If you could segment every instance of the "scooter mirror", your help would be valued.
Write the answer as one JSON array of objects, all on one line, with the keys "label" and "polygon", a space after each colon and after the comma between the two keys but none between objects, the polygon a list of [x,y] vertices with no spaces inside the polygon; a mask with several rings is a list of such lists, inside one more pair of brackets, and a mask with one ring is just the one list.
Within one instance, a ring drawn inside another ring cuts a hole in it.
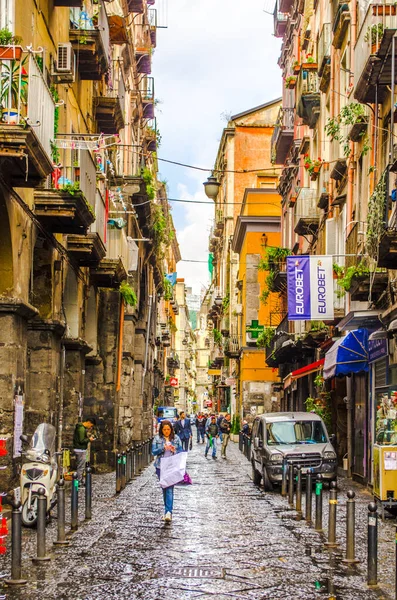
[{"label": "scooter mirror", "polygon": [[23,435],[20,435],[20,440],[25,443],[28,443],[28,438],[25,434],[21,434]]}]

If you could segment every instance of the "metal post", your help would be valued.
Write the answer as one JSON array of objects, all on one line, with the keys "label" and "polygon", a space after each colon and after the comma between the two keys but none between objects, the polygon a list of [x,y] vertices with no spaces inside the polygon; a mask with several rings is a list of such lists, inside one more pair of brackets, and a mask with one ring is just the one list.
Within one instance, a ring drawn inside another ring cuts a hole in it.
[{"label": "metal post", "polygon": [[140,444],[138,446],[138,472],[140,473],[142,470],[142,442],[140,442]]},{"label": "metal post", "polygon": [[71,531],[77,531],[78,527],[78,493],[79,485],[77,473],[74,473],[73,476],[71,496]]},{"label": "metal post", "polygon": [[86,472],[85,496],[85,519],[89,521],[92,517],[92,471],[91,467],[87,467]]},{"label": "metal post", "polygon": [[294,468],[293,463],[289,464],[288,475],[288,493],[289,503],[291,507],[293,507],[294,501]]},{"label": "metal post", "polygon": [[136,446],[135,442],[132,446],[131,466],[131,472],[132,478],[134,478],[136,473]]},{"label": "metal post", "polygon": [[122,460],[121,455],[119,452],[116,456],[116,494],[120,493],[121,489],[121,464]]},{"label": "metal post", "polygon": [[130,483],[129,482],[131,479],[130,473],[132,472],[130,471],[131,465],[131,457],[130,448],[128,447],[126,451],[126,483]]},{"label": "metal post", "polygon": [[302,476],[301,465],[297,465],[297,478],[296,499],[296,510],[298,513],[298,519],[302,519]]},{"label": "metal post", "polygon": [[306,492],[305,515],[305,520],[310,523],[312,522],[312,475],[311,471],[308,471],[306,478]]},{"label": "metal post", "polygon": [[10,586],[17,585],[24,585],[28,582],[26,579],[22,579],[21,570],[21,560],[22,556],[21,547],[21,537],[22,515],[20,509],[21,505],[20,501],[12,504],[13,509],[12,512],[12,521],[11,530],[12,534],[11,545],[11,579],[6,579],[5,583]]},{"label": "metal post", "polygon": [[124,450],[122,453],[121,460],[122,458],[121,465],[121,489],[124,489],[126,485],[126,453]]},{"label": "metal post", "polygon": [[322,523],[323,503],[323,489],[322,476],[320,473],[317,477],[315,492],[315,504],[316,508],[315,523],[315,529],[318,533],[323,531]]},{"label": "metal post", "polygon": [[346,515],[346,558],[342,562],[346,564],[355,564],[361,561],[355,558],[355,493],[352,489],[347,492]]},{"label": "metal post", "polygon": [[287,494],[287,458],[283,456],[282,465],[282,481],[281,494],[284,498]]},{"label": "metal post", "polygon": [[57,485],[57,541],[54,542],[54,545],[65,546],[69,545],[69,541],[66,540],[65,533],[65,493],[64,480],[60,479]]},{"label": "metal post", "polygon": [[47,506],[47,498],[45,494],[45,490],[41,487],[38,491],[37,514],[37,556],[31,560],[35,563],[37,562],[50,561],[51,557],[46,555],[46,528]]},{"label": "metal post", "polygon": [[337,506],[338,502],[337,499],[337,495],[336,482],[332,481],[330,485],[329,502],[329,511],[328,534],[328,541],[324,544],[329,548],[334,548],[340,545],[336,543],[336,518]]},{"label": "metal post", "polygon": [[372,502],[368,504],[368,544],[367,565],[368,569],[367,576],[367,584],[370,586],[377,586],[378,580],[377,572],[378,550],[378,527],[377,508],[376,503]]}]

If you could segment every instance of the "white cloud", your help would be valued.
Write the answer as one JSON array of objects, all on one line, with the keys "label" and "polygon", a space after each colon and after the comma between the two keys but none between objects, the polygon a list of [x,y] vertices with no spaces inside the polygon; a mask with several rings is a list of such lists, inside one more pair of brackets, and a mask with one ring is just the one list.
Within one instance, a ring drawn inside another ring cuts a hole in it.
[{"label": "white cloud", "polygon": [[[160,157],[208,168],[214,164],[222,129],[227,125],[220,115],[225,112],[235,114],[281,96],[281,74],[277,62],[281,43],[272,36],[273,17],[263,12],[265,0],[252,0],[245,2],[237,0],[169,0],[168,29],[158,31],[158,41],[154,59],[154,73],[156,85],[156,95],[161,101],[157,117],[163,140],[159,152]],[[212,206],[173,203],[173,214],[183,259],[208,260],[208,237],[213,211]],[[171,198],[207,201],[202,184],[208,173],[181,168],[160,161],[161,174],[168,179]],[[208,281],[208,268],[206,264],[180,262],[178,266],[178,276],[185,277],[187,285],[194,285],[195,291],[199,291],[200,283]],[[266,0],[266,9],[269,10],[270,0]],[[159,0],[157,6],[160,10],[163,0]]]}]

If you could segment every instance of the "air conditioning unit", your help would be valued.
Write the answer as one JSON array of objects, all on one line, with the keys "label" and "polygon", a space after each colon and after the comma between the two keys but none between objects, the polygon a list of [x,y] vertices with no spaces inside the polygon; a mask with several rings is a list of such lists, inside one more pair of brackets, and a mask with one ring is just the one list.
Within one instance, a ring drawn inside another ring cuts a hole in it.
[{"label": "air conditioning unit", "polygon": [[59,43],[57,50],[57,58],[54,64],[54,71],[52,75],[56,78],[58,83],[67,82],[74,82],[75,64],[75,59],[73,49],[71,43],[67,42],[68,43]]}]

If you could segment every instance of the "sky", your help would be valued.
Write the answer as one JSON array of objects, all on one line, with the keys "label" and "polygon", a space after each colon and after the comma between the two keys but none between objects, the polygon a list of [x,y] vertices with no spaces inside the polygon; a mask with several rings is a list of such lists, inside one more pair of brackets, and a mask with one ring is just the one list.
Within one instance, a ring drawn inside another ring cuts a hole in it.
[{"label": "sky", "polygon": [[189,200],[189,203],[170,202],[182,258],[203,263],[179,262],[177,268],[178,277],[184,277],[187,285],[193,287],[194,293],[200,293],[201,285],[209,285],[208,260],[208,238],[214,215],[213,205],[196,204],[190,201],[209,201],[204,192],[203,183],[207,178],[214,163],[223,129],[227,124],[227,118],[281,96],[281,72],[277,64],[280,51],[280,41],[273,36],[273,16],[264,11],[272,11],[271,0],[160,0],[155,5],[158,11],[160,25],[166,17],[167,28],[158,29],[156,50],[153,59],[153,75],[155,79],[155,95],[158,102],[156,111],[157,123],[162,139],[158,152],[158,157],[209,169],[208,172],[184,168],[159,161],[160,180],[167,180],[169,198]]}]

